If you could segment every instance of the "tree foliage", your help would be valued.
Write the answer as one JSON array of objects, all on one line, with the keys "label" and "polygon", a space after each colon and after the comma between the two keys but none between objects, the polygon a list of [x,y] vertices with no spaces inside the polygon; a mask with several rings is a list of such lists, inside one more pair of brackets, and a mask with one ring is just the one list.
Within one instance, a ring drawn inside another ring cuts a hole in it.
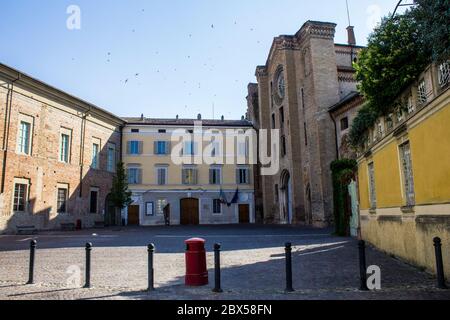
[{"label": "tree foliage", "polygon": [[363,50],[355,64],[356,78],[359,82],[359,89],[371,106],[380,114],[386,114],[389,110],[390,105],[392,104],[401,92],[415,80],[429,63],[429,53],[424,44],[418,24],[413,13],[410,11],[403,15],[399,15],[392,18],[384,18],[381,24],[370,36],[368,42],[368,47]]},{"label": "tree foliage", "polygon": [[449,59],[450,55],[450,0],[416,0],[418,7],[413,12],[415,18],[419,26],[423,39],[425,47],[430,49],[432,60],[439,63],[443,62]]},{"label": "tree foliage", "polygon": [[118,162],[116,169],[116,174],[113,179],[113,183],[111,193],[111,198],[115,206],[122,209],[126,207],[132,203],[131,197],[132,193],[128,189],[128,182],[123,162]]}]

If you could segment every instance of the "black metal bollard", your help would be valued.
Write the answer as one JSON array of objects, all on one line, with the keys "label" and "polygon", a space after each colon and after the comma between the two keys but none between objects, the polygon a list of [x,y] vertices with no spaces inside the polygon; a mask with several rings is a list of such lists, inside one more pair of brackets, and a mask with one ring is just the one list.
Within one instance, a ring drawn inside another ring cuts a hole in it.
[{"label": "black metal bollard", "polygon": [[32,240],[30,243],[30,250],[29,269],[29,279],[27,283],[28,284],[34,284],[34,276],[35,258],[35,253],[37,245],[37,241],[36,240]]},{"label": "black metal bollard", "polygon": [[360,290],[364,291],[368,291],[369,290],[367,286],[367,275],[366,254],[366,245],[365,241],[361,240],[360,240],[358,244],[359,248],[359,257],[360,277]]},{"label": "black metal bollard", "polygon": [[286,243],[285,245],[286,259],[286,287],[285,291],[288,292],[294,292],[295,290],[293,289],[292,280],[292,244],[290,243]]},{"label": "black metal bollard", "polygon": [[443,265],[442,248],[442,243],[441,238],[437,237],[435,238],[434,239],[434,243],[436,259],[437,274],[438,286],[439,289],[448,289],[448,288],[445,282],[445,278]]},{"label": "black metal bollard", "polygon": [[149,244],[148,247],[148,291],[153,291],[154,289],[154,257],[155,245],[153,244]]},{"label": "black metal bollard", "polygon": [[220,257],[221,245],[219,244],[215,244],[214,247],[215,268],[215,287],[213,290],[213,292],[218,293],[222,293],[223,291],[221,288],[221,274]]},{"label": "black metal bollard", "polygon": [[86,243],[86,248],[85,246],[86,254],[86,263],[85,284],[84,288],[91,288],[91,283],[90,279],[91,273],[91,259],[92,243]]}]

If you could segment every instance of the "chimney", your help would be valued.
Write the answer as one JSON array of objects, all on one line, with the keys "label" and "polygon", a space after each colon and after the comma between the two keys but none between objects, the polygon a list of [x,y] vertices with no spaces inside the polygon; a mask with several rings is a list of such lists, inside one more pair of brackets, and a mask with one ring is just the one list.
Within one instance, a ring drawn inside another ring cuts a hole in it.
[{"label": "chimney", "polygon": [[201,120],[202,119],[202,115],[199,113],[197,117],[197,120]]},{"label": "chimney", "polygon": [[144,121],[144,114],[141,114],[141,121]]},{"label": "chimney", "polygon": [[356,45],[356,39],[354,31],[354,27],[353,26],[349,26],[347,27],[348,39],[348,44],[353,46]]},{"label": "chimney", "polygon": [[245,120],[245,116],[242,116],[241,119],[241,121],[244,121]]},{"label": "chimney", "polygon": [[224,121],[225,119],[223,115],[221,117],[221,121]]},{"label": "chimney", "polygon": [[177,114],[176,116],[176,120],[178,120],[179,119],[179,115]]}]

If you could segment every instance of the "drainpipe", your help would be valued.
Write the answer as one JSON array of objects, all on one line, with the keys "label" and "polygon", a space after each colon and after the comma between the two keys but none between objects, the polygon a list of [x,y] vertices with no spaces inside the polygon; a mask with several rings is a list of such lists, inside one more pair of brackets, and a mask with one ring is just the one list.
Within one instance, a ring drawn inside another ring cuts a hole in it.
[{"label": "drainpipe", "polygon": [[19,72],[16,79],[11,82],[10,88],[7,95],[7,104],[5,112],[5,124],[3,142],[3,155],[2,174],[0,190],[0,194],[3,194],[5,190],[6,170],[7,159],[8,147],[9,138],[10,124],[12,108],[12,104],[14,83],[21,79],[21,75]]}]

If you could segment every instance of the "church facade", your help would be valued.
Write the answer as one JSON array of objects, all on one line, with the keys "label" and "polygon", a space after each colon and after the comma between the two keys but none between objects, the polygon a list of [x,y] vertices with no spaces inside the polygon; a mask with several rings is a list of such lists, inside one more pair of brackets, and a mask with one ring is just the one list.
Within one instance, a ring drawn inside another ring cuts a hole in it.
[{"label": "church facade", "polygon": [[261,189],[263,211],[261,214],[265,223],[295,224],[313,225],[318,227],[330,225],[333,219],[333,193],[330,166],[331,162],[338,158],[338,147],[336,141],[336,124],[329,112],[331,107],[344,100],[352,92],[356,90],[356,83],[352,63],[361,47],[356,46],[353,27],[347,27],[349,38],[348,44],[335,44],[334,39],[336,24],[327,22],[307,21],[295,35],[283,35],[275,38],[265,65],[256,67],[257,84],[249,84],[248,117],[257,129],[278,129],[280,133],[279,150],[271,150],[280,154],[280,171],[274,176],[259,176]]}]

